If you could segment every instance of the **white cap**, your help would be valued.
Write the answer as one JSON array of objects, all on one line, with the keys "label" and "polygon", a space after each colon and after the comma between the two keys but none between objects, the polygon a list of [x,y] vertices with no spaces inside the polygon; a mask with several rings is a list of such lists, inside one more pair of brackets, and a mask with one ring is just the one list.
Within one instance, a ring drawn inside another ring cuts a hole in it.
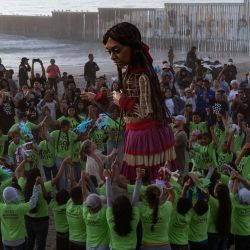
[{"label": "white cap", "polygon": [[181,115],[179,115],[173,118],[176,119],[174,120],[181,121],[185,124],[186,123],[186,119],[185,116]]},{"label": "white cap", "polygon": [[230,83],[231,87],[233,84],[239,84],[237,80],[232,80]]},{"label": "white cap", "polygon": [[250,205],[250,190],[246,189],[247,188],[243,188],[239,190],[238,195],[240,203],[245,204],[246,204]]},{"label": "white cap", "polygon": [[18,202],[19,198],[19,197],[18,193],[16,189],[12,187],[6,187],[3,191],[3,198],[6,203],[14,203]]},{"label": "white cap", "polygon": [[88,196],[85,202],[86,206],[93,209],[101,205],[102,204],[102,200],[100,196],[94,193],[93,193],[89,195]]}]

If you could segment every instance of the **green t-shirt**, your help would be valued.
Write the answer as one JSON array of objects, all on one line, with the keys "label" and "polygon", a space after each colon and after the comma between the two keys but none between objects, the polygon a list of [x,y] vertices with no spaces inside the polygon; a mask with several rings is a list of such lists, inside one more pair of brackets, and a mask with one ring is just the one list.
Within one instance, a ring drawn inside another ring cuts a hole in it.
[{"label": "green t-shirt", "polygon": [[55,199],[52,199],[49,205],[50,208],[52,209],[54,220],[56,232],[63,233],[67,233],[69,230],[69,228],[66,215],[66,204],[60,205],[59,205]]},{"label": "green t-shirt", "polygon": [[189,135],[191,136],[194,130],[198,130],[203,134],[207,131],[207,127],[206,122],[201,122],[197,123],[191,122],[189,124]]},{"label": "green t-shirt", "polygon": [[140,213],[140,218],[142,222],[142,226],[143,234],[142,242],[147,243],[157,243],[159,244],[168,242],[169,225],[172,211],[173,207],[172,208],[172,203],[168,201],[165,202],[165,203],[159,206],[158,211],[158,220],[156,224],[154,224],[154,228],[153,232],[151,229],[152,223],[151,216],[153,211],[146,203],[142,202],[139,207]]},{"label": "green t-shirt", "polygon": [[229,181],[230,181],[230,177],[227,175],[221,174],[220,172],[220,180],[223,184],[228,185]]},{"label": "green t-shirt", "polygon": [[64,120],[68,120],[69,121],[71,126],[71,130],[75,129],[84,119],[84,118],[80,116],[79,115],[80,121],[79,123],[75,117],[63,116],[61,117],[56,121],[59,121],[60,123]]},{"label": "green t-shirt", "polygon": [[8,155],[12,163],[16,163],[16,154],[15,154],[18,147],[22,146],[24,143],[23,139],[22,141],[21,139],[18,144],[16,144],[13,142],[10,143],[8,149]]},{"label": "green t-shirt", "polygon": [[106,207],[102,206],[102,208],[96,213],[90,213],[87,207],[85,205],[83,208],[83,217],[86,224],[86,233],[87,231],[86,245],[89,247],[108,246],[110,242],[108,225],[106,219]]},{"label": "green t-shirt", "polygon": [[45,140],[44,140],[40,142],[39,147],[39,153],[41,161],[43,166],[49,167],[53,167],[55,164],[55,152],[53,145],[49,142]]},{"label": "green t-shirt", "polygon": [[169,233],[169,240],[171,244],[183,245],[187,245],[188,243],[188,230],[191,217],[191,213],[190,211],[184,215],[181,214],[177,212],[176,207],[173,212],[170,220]]},{"label": "green t-shirt", "polygon": [[8,136],[6,135],[0,135],[0,157],[2,157],[4,153],[4,150],[5,144],[8,140]]},{"label": "green t-shirt", "polygon": [[214,127],[214,131],[215,137],[216,137],[218,141],[217,152],[220,153],[222,149],[222,146],[226,138],[227,131],[225,130],[227,129],[223,130],[218,127],[218,125],[215,125]]},{"label": "green t-shirt", "polygon": [[74,205],[71,199],[70,199],[67,204],[66,207],[66,214],[69,227],[69,239],[70,241],[74,241],[84,243],[86,242],[86,227],[85,222],[83,218],[83,205]]},{"label": "green t-shirt", "polygon": [[106,196],[106,188],[104,184],[103,186],[99,187],[96,188],[98,194],[101,195]]},{"label": "green t-shirt", "polygon": [[28,157],[31,158],[32,162],[30,163],[31,162],[26,162],[24,166],[25,166],[25,171],[29,171],[30,169],[39,167],[40,165],[40,161],[39,152],[34,149],[33,149],[29,152]]},{"label": "green t-shirt", "polygon": [[245,134],[243,133],[239,134],[235,133],[237,134],[234,134],[233,143],[233,148],[235,152],[237,152],[241,150],[242,149],[242,145],[245,138]]},{"label": "green t-shirt", "polygon": [[212,161],[209,150],[209,145],[206,145],[196,144],[192,150],[190,152],[190,159],[193,159],[195,166],[196,169],[207,169],[211,163]]},{"label": "green t-shirt", "polygon": [[77,138],[77,136],[73,131],[63,132],[59,131],[61,130],[56,130],[52,132],[51,131],[50,137],[51,135],[52,143],[52,144],[55,150],[55,153],[56,157],[60,158],[64,158],[70,155],[72,146]]},{"label": "green t-shirt", "polygon": [[22,239],[27,236],[24,219],[24,215],[31,209],[31,206],[29,202],[25,203],[15,204],[0,204],[0,214],[1,226],[2,240],[13,241]]},{"label": "green t-shirt", "polygon": [[[48,205],[46,200],[44,199],[43,194],[42,192],[39,192],[37,205],[37,209],[35,213],[27,213],[28,216],[34,218],[39,218],[48,217]],[[18,183],[21,188],[22,192],[24,192],[25,187],[26,183],[26,179],[23,177],[21,177],[18,179]],[[48,182],[44,182],[45,191],[50,192],[52,191],[52,188],[51,181],[46,181]]]},{"label": "green t-shirt", "polygon": [[90,137],[89,135],[91,141],[92,141],[96,144],[97,148],[100,152],[104,152],[105,151],[106,139],[106,135],[105,131],[101,129],[96,128],[90,133]]},{"label": "green t-shirt", "polygon": [[227,153],[227,152],[225,153],[221,151],[218,155],[217,162],[217,166],[222,166],[224,164],[230,164],[232,162],[234,154],[233,156],[233,153]]},{"label": "green t-shirt", "polygon": [[113,249],[126,250],[130,249],[134,249],[136,248],[137,240],[137,235],[136,233],[137,227],[139,220],[139,210],[137,207],[133,207],[133,218],[131,222],[131,232],[126,236],[121,236],[116,233],[114,229],[114,217],[112,213],[112,208],[108,206],[106,213],[106,217],[109,228],[110,234],[110,244],[112,248]]},{"label": "green t-shirt", "polygon": [[[26,125],[29,130],[29,131],[31,135],[32,131],[36,126],[36,124],[32,123],[28,121],[27,120]],[[19,123],[15,123],[9,130],[9,132],[13,132],[17,130],[18,128],[19,130]],[[26,137],[28,136],[24,134],[23,134],[21,130],[20,133],[21,131],[21,139],[25,140],[26,139],[31,139]]]},{"label": "green t-shirt", "polygon": [[232,194],[231,196],[232,206],[232,215],[231,230],[232,234],[243,236],[249,236],[250,234],[250,206],[247,204],[240,204],[237,199],[237,195],[236,194]]},{"label": "green t-shirt", "polygon": [[189,234],[188,232],[189,237],[189,241],[197,242],[201,242],[207,240],[208,237],[207,232],[208,223],[209,209],[207,212],[200,216],[192,209],[191,210],[191,218],[189,226]]},{"label": "green t-shirt", "polygon": [[216,226],[216,222],[218,215],[219,203],[217,199],[210,195],[208,203],[209,205],[210,210],[209,214],[208,225],[208,233],[218,233],[217,227]]},{"label": "green t-shirt", "polygon": [[243,156],[238,166],[237,165],[237,169],[241,174],[245,178],[249,180],[250,178],[250,156]]},{"label": "green t-shirt", "polygon": [[[105,129],[108,136],[108,140],[112,141],[116,141],[117,140],[117,136],[119,131],[119,119],[117,119],[117,122],[116,122],[110,118],[107,118],[107,123],[108,125],[106,129]],[[121,130],[118,137],[118,141],[122,141],[123,139],[123,133],[121,133]],[[121,122],[121,125],[123,128],[124,124],[123,119]]]}]

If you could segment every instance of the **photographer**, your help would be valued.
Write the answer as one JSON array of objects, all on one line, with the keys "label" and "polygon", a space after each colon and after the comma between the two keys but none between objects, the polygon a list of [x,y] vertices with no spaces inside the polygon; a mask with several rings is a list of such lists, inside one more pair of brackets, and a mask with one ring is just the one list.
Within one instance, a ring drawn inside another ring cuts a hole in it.
[{"label": "photographer", "polygon": [[2,64],[2,60],[0,57],[0,79],[2,79],[5,71],[6,69],[4,65]]},{"label": "photographer", "polygon": [[21,60],[21,62],[19,66],[19,71],[18,75],[19,79],[19,85],[20,89],[23,85],[28,85],[28,78],[29,80],[28,72],[32,71],[31,70],[31,68],[28,62],[29,59],[25,57],[24,56]]},{"label": "photographer", "polygon": [[[45,73],[45,69],[43,63],[41,59],[34,59],[32,60],[31,75],[30,79],[31,87],[33,87],[34,83],[35,82],[39,82],[43,89],[44,87],[44,83],[45,83],[47,79]],[[39,74],[41,73],[34,73],[34,65],[35,63],[39,63],[41,66],[42,71],[42,75]]]}]

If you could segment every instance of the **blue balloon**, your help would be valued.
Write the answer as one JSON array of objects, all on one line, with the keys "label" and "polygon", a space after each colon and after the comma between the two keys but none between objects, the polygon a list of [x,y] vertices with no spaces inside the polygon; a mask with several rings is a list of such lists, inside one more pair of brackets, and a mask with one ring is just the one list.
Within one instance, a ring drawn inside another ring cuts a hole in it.
[{"label": "blue balloon", "polygon": [[73,130],[77,133],[85,133],[90,125],[91,125],[92,121],[91,119],[86,119],[88,120],[84,120]]}]

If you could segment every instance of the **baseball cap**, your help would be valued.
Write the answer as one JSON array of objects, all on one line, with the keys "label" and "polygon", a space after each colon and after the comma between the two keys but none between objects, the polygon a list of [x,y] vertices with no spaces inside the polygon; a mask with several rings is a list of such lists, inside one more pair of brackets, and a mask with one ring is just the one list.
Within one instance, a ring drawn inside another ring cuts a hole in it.
[{"label": "baseball cap", "polygon": [[181,121],[185,124],[186,123],[186,119],[185,116],[181,115],[176,115],[178,116],[174,117],[175,120],[180,121]]},{"label": "baseball cap", "polygon": [[94,193],[93,193],[91,194],[87,197],[87,198],[85,202],[86,206],[92,209],[93,209],[101,205],[102,204],[102,200],[101,200],[100,196]]}]

